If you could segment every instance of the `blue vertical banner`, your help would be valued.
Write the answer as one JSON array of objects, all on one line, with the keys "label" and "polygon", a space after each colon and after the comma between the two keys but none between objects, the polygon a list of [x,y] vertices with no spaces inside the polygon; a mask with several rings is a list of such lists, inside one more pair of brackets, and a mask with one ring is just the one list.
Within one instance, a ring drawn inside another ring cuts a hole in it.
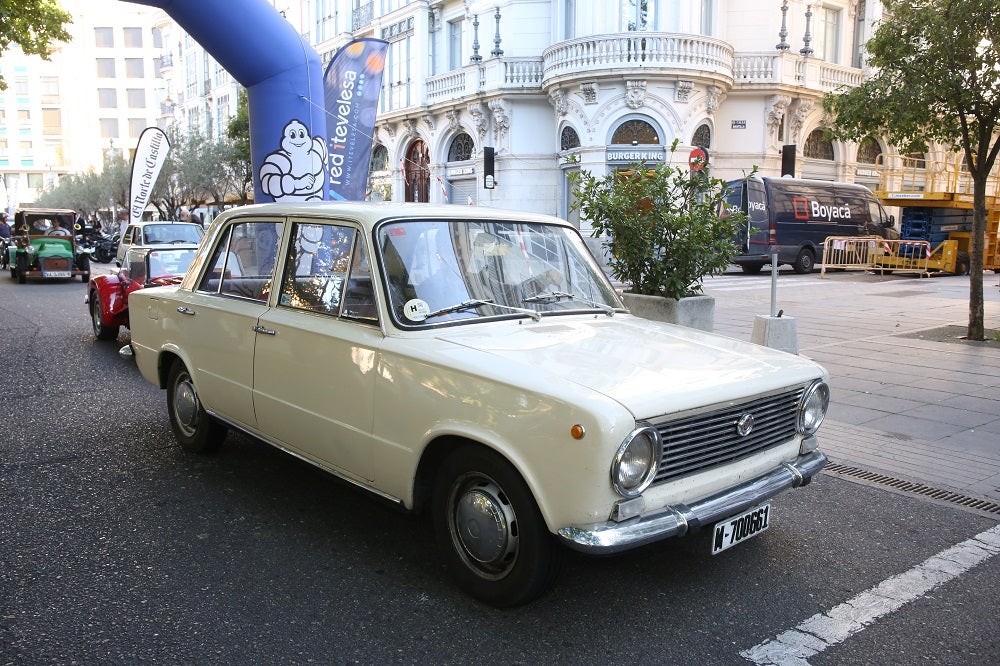
[{"label": "blue vertical banner", "polygon": [[328,66],[324,76],[324,91],[327,131],[326,157],[327,161],[327,186],[326,199],[363,200],[366,193],[378,102],[388,46],[388,42],[370,38],[363,38],[348,43],[338,51]]}]

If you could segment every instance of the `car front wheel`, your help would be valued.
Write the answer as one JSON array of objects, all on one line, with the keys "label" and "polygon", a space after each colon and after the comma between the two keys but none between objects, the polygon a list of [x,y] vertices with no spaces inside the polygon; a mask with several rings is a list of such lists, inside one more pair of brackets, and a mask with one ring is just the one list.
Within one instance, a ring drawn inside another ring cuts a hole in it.
[{"label": "car front wheel", "polygon": [[558,572],[562,551],[548,530],[530,491],[518,472],[497,453],[480,447],[468,446],[457,450],[445,460],[436,479],[433,494],[433,514],[437,541],[445,556],[449,568],[463,589],[472,596],[495,607],[512,607],[526,603],[539,596],[550,586]]},{"label": "car front wheel", "polygon": [[172,429],[178,442],[186,452],[207,454],[214,452],[219,448],[227,434],[227,428],[209,415],[202,406],[192,377],[182,361],[175,360],[168,377],[167,391],[168,411]]},{"label": "car front wheel", "polygon": [[106,341],[116,339],[118,334],[117,327],[107,326],[103,323],[102,309],[99,294],[95,289],[90,296],[90,311],[93,331],[96,339]]}]

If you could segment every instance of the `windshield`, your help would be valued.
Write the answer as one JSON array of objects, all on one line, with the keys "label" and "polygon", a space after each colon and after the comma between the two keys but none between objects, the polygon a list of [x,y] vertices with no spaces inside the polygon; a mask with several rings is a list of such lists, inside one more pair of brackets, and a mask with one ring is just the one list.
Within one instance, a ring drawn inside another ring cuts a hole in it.
[{"label": "windshield", "polygon": [[143,244],[147,245],[175,243],[187,243],[198,244],[203,236],[203,229],[193,224],[156,224],[145,226],[143,230]]},{"label": "windshield", "polygon": [[382,226],[378,232],[378,245],[393,317],[403,326],[429,325],[488,317],[518,317],[587,311],[610,314],[624,306],[591,257],[578,233],[563,226],[480,220],[457,221],[420,220],[394,222]]}]

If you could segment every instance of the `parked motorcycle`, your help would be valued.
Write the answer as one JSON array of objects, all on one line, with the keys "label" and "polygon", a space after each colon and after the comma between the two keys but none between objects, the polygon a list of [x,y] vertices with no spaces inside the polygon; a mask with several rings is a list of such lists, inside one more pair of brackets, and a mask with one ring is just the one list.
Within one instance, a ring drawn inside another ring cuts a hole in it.
[{"label": "parked motorcycle", "polygon": [[110,236],[103,233],[93,236],[92,240],[93,244],[93,251],[91,255],[92,260],[101,263],[109,263],[115,258],[119,242],[120,234],[116,233]]}]

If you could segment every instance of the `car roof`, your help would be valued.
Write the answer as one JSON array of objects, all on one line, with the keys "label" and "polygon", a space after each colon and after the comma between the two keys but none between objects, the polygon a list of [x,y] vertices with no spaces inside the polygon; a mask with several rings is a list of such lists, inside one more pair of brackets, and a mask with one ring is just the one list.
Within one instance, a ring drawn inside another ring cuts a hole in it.
[{"label": "car roof", "polygon": [[448,204],[335,201],[318,201],[316,202],[272,203],[256,204],[234,208],[226,211],[215,220],[215,224],[221,224],[234,217],[253,216],[312,217],[334,218],[339,217],[351,219],[371,228],[383,221],[398,219],[504,220],[556,224],[571,226],[569,222],[553,216],[491,207]]}]

